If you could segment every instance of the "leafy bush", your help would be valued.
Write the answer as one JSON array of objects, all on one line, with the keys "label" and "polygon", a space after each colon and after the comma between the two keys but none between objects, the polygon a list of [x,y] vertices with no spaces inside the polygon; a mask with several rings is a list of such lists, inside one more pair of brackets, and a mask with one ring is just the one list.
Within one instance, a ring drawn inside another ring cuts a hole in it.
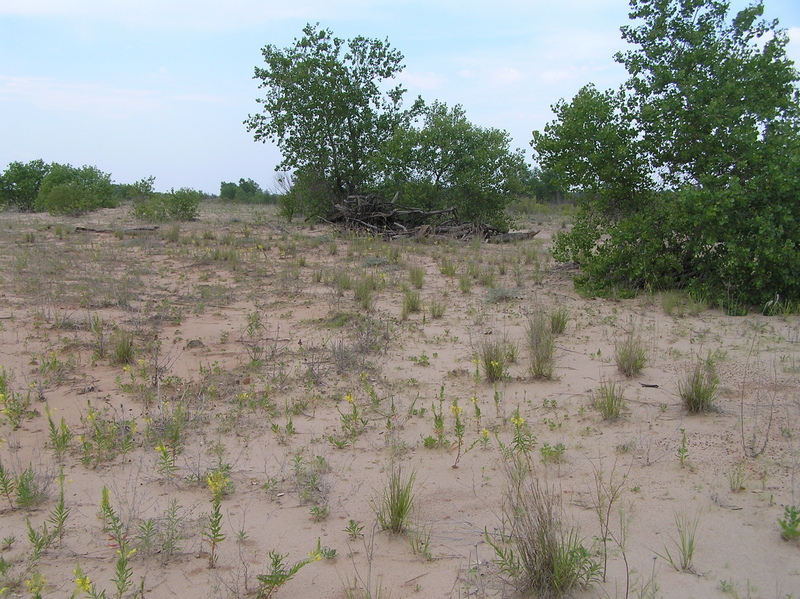
[{"label": "leafy bush", "polygon": [[43,180],[49,171],[51,166],[45,164],[40,158],[24,164],[20,162],[13,162],[9,164],[6,170],[0,177],[0,206],[12,207],[24,211],[32,211]]},{"label": "leafy bush", "polygon": [[38,195],[34,203],[34,210],[38,212],[46,211],[54,215],[79,215],[102,208],[116,207],[110,176],[93,166],[84,166],[80,168],[52,163],[49,171],[42,180]]},{"label": "leafy bush", "polygon": [[747,305],[762,305],[778,296],[788,299],[800,299],[800,280],[794,275],[800,268],[800,205],[796,200],[800,192],[800,112],[796,101],[798,73],[785,53],[789,38],[775,23],[759,20],[765,7],[760,3],[742,9],[729,21],[727,4],[706,0],[645,0],[632,4],[631,17],[639,23],[621,28],[632,49],[615,56],[631,73],[628,82],[618,91],[599,92],[589,84],[570,101],[555,105],[556,119],[534,135],[533,145],[543,168],[555,172],[561,187],[577,194],[581,209],[573,230],[558,234],[553,252],[557,260],[579,262],[583,273],[575,283],[587,293],[633,293],[639,289],[685,289],[740,314]]},{"label": "leafy bush", "polygon": [[134,200],[131,211],[134,217],[151,222],[163,222],[175,220],[187,221],[195,219],[199,214],[199,205],[203,196],[201,192],[188,188],[183,188],[176,190],[172,189],[169,193],[151,192],[140,196]]}]

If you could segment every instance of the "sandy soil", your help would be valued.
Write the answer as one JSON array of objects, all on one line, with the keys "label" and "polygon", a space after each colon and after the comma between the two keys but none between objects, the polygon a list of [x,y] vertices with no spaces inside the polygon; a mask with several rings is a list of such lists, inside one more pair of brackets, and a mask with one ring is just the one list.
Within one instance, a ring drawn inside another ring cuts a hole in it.
[{"label": "sandy soil", "polygon": [[[701,306],[669,306],[672,297],[652,294],[624,300],[584,299],[573,291],[573,271],[550,261],[546,250],[562,219],[542,217],[530,225],[542,232],[519,246],[421,241],[393,243],[341,234],[330,228],[283,224],[270,210],[208,205],[197,222],[134,232],[125,207],[75,219],[0,213],[0,362],[7,378],[6,417],[0,416],[0,461],[12,483],[29,467],[43,500],[24,510],[16,493],[0,497],[1,585],[10,597],[35,595],[36,572],[45,578],[42,597],[68,597],[75,589],[76,564],[107,597],[116,597],[117,548],[99,515],[103,486],[126,534],[131,582],[123,597],[242,597],[255,595],[275,550],[291,566],[319,545],[327,556],[308,564],[273,594],[277,597],[515,597],[499,568],[485,534],[498,541],[510,530],[506,476],[515,428],[522,427],[536,440],[529,452],[535,478],[558,499],[564,528],[578,527],[583,544],[600,564],[607,555],[607,575],[574,597],[800,597],[800,545],[780,538],[784,506],[800,505],[800,406],[796,373],[800,367],[800,319],[795,315],[733,317]],[[526,334],[531,315],[568,309],[567,329],[556,338],[554,378],[534,381]],[[393,471],[414,475],[415,509],[403,534],[380,530],[375,517]],[[677,392],[693,363],[711,358],[720,378],[715,411],[690,415]],[[203,534],[213,505],[206,478],[215,470],[231,481],[221,502],[223,535],[210,568],[210,545]],[[64,506],[70,511],[61,536],[35,559],[27,526],[53,529],[60,468],[64,474]],[[692,566],[680,572],[665,558],[679,556],[677,518],[698,519]],[[613,381],[627,400],[622,419],[605,421],[592,404],[597,389]],[[648,360],[643,372],[629,378],[619,372],[614,354],[628,338],[641,343]],[[500,381],[489,383],[476,356],[491,343],[506,344],[508,362]],[[598,485],[618,490],[605,536],[598,518]],[[418,290],[424,311],[402,314],[405,292]],[[372,276],[371,307],[355,298],[356,283]],[[70,430],[58,452],[45,411],[48,405],[53,424]],[[123,332],[134,342],[131,363],[120,363]],[[29,396],[17,427],[7,415]],[[421,289],[410,282],[413,269],[425,272]],[[455,416],[465,425],[459,456]],[[75,232],[76,225],[111,229],[106,232]],[[435,413],[442,413],[444,430],[435,432]]]}]

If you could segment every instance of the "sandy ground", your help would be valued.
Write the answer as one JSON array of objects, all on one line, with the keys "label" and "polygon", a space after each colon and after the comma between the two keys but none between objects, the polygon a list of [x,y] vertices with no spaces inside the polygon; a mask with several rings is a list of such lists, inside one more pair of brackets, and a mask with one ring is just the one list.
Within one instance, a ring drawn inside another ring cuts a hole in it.
[{"label": "sandy ground", "polygon": [[[485,534],[499,542],[512,526],[506,498],[508,455],[515,429],[522,426],[536,441],[528,453],[535,478],[558,499],[564,530],[574,527],[598,564],[607,556],[606,575],[574,597],[800,597],[800,545],[780,538],[784,506],[800,505],[800,405],[796,373],[800,367],[800,319],[795,315],[733,317],[701,306],[668,308],[658,293],[623,300],[583,299],[573,291],[573,271],[550,261],[546,250],[563,220],[547,216],[522,225],[542,230],[534,240],[512,245],[420,241],[393,243],[341,234],[333,229],[282,223],[270,210],[208,205],[198,221],[136,233],[124,207],[76,219],[0,213],[0,361],[7,381],[6,412],[30,396],[15,428],[12,418],[0,416],[0,457],[7,479],[15,483],[29,467],[43,500],[24,510],[17,492],[0,497],[1,585],[11,597],[35,596],[37,573],[44,577],[42,597],[68,597],[74,590],[76,565],[109,597],[116,597],[117,546],[99,516],[103,486],[126,535],[131,579],[123,597],[254,597],[275,551],[291,566],[319,546],[326,556],[305,566],[273,594],[277,597],[514,597],[514,587],[503,576]],[[565,331],[556,338],[554,378],[534,381],[526,332],[531,315],[563,308],[570,314]],[[414,477],[414,510],[404,534],[381,530],[375,517],[392,472]],[[689,415],[678,394],[678,386],[696,361],[711,358],[720,378],[715,411]],[[230,482],[220,504],[222,534],[211,569],[211,547],[204,535],[212,505],[206,477],[215,471]],[[52,529],[62,468],[65,506],[69,511],[62,535],[35,558],[27,526]],[[622,419],[605,421],[592,404],[596,390],[613,381],[627,400]],[[631,379],[618,372],[615,353],[626,339],[638,340],[646,352],[647,366]],[[506,344],[508,361],[501,380],[489,383],[475,355],[494,342]],[[677,518],[697,522],[692,565],[682,572],[666,558],[679,562]],[[619,491],[609,510],[609,534],[602,533],[596,506],[609,504],[597,487]],[[58,452],[45,409],[69,430]],[[372,276],[371,306],[355,299],[355,284]],[[402,315],[406,291],[418,291],[424,310]],[[131,363],[115,360],[123,332],[134,342]],[[414,269],[425,273],[419,290],[410,281]],[[76,225],[111,229],[106,232],[75,232]],[[459,453],[455,416],[464,426]],[[441,411],[444,430],[435,431],[434,415]]]}]

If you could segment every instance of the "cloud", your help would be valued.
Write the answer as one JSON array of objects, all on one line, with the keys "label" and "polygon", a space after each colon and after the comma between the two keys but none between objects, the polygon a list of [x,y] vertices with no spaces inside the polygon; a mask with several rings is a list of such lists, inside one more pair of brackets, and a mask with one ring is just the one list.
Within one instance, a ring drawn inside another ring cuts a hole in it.
[{"label": "cloud", "polygon": [[440,89],[445,81],[445,77],[432,72],[417,72],[406,69],[397,76],[397,79],[406,85],[412,90],[433,90]]},{"label": "cloud", "polygon": [[521,81],[524,77],[522,73],[516,68],[504,66],[505,67],[500,67],[490,74],[490,81],[493,86],[503,86],[512,84]]},{"label": "cloud", "polygon": [[323,0],[295,0],[291,2],[284,2],[257,0],[229,0],[223,3],[216,0],[140,0],[133,2],[121,0],[0,0],[0,14],[28,17],[89,18],[117,22],[125,25],[210,30],[227,30],[265,24],[276,20],[291,19],[305,19],[314,21],[336,17],[343,13],[352,15],[369,6],[366,0],[348,0],[334,3]]},{"label": "cloud", "polygon": [[135,113],[150,112],[159,108],[163,103],[156,92],[148,90],[117,88],[100,84],[74,82],[38,77],[12,77],[0,76],[0,102],[18,102],[44,111],[75,112],[82,112],[96,116],[119,118],[126,118]]}]

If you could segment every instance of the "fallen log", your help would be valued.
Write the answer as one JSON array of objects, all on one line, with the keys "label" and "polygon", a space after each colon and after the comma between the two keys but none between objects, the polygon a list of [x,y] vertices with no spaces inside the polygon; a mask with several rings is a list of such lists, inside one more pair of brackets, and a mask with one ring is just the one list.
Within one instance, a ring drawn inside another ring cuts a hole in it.
[{"label": "fallen log", "polygon": [[142,225],[144,226],[131,227],[119,229],[120,228],[104,228],[84,226],[76,226],[74,230],[77,232],[114,233],[120,232],[125,233],[131,233],[143,231],[154,231],[159,229],[159,225]]}]

